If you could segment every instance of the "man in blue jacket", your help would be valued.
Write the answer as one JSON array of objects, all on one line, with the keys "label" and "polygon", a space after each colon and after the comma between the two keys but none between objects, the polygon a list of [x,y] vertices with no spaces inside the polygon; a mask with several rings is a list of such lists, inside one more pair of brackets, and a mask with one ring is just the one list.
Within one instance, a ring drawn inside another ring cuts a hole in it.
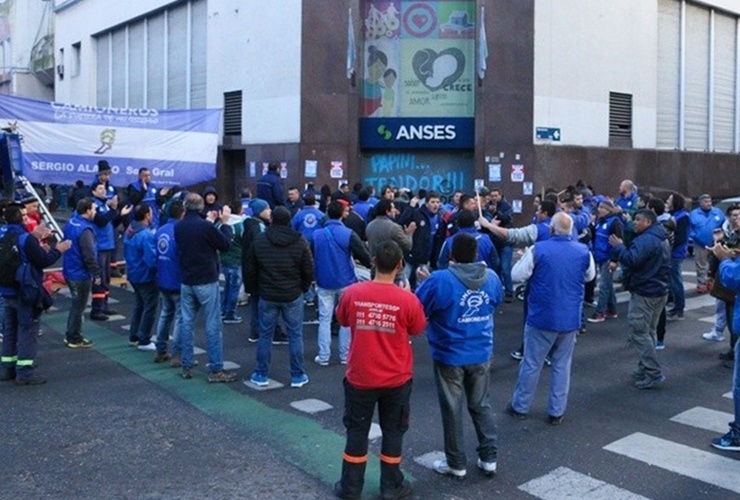
[{"label": "man in blue jacket", "polygon": [[[172,358],[171,367],[181,367],[181,350],[180,341],[181,319],[180,289],[182,284],[182,278],[179,259],[179,251],[174,234],[175,225],[183,218],[185,211],[183,203],[178,200],[169,205],[167,222],[157,230],[155,237],[157,253],[157,269],[156,276],[160,297],[161,308],[157,326],[157,332],[155,345],[156,351],[154,362],[159,363]],[[168,351],[168,342],[172,327],[172,340],[169,353]]]},{"label": "man in blue jacket", "polygon": [[[475,227],[476,215],[473,211],[462,209],[459,213],[457,220],[459,229],[457,234],[462,232],[470,234],[477,240],[477,254],[475,262],[484,262],[489,269],[497,269],[499,265],[499,257],[495,246],[488,235],[479,231]],[[449,265],[453,240],[455,235],[447,238],[442,246],[437,263],[437,269],[447,269]]]},{"label": "man in blue jacket", "polygon": [[416,270],[419,266],[428,265],[435,269],[440,251],[446,235],[446,226],[439,211],[440,203],[440,195],[434,192],[430,192],[426,195],[424,205],[418,206],[420,200],[414,196],[408,206],[399,219],[399,223],[403,226],[408,226],[411,222],[415,223],[417,229],[413,233],[411,250],[405,254],[406,266],[405,272],[412,289],[416,287]]},{"label": "man in blue jacket", "polygon": [[667,320],[684,320],[685,294],[682,273],[682,263],[688,254],[688,244],[690,229],[689,215],[685,208],[685,198],[679,194],[675,192],[668,196],[666,203],[666,209],[669,210],[674,221],[675,227],[673,235],[671,258],[671,268],[669,286],[674,298],[674,307],[666,313]]},{"label": "man in blue jacket", "polygon": [[[318,337],[318,354],[313,361],[322,366],[328,366],[331,350],[331,323],[335,305],[344,289],[357,281],[353,258],[357,258],[363,266],[370,268],[372,264],[367,248],[356,233],[343,225],[342,220],[345,210],[344,205],[338,201],[332,201],[327,208],[328,219],[323,227],[314,233],[311,243],[314,259],[316,281],[318,286],[318,314],[319,318]],[[339,327],[339,359],[341,364],[346,364],[350,341],[350,329],[346,327]]]},{"label": "man in blue jacket", "polygon": [[63,274],[71,295],[71,304],[68,317],[64,344],[70,348],[89,348],[94,344],[82,335],[82,317],[91,291],[92,283],[100,284],[100,269],[97,262],[97,257],[95,237],[95,227],[92,222],[96,212],[96,206],[91,198],[86,197],[81,199],[77,204],[75,214],[67,223],[64,228],[65,238],[72,242],[70,250],[63,255]]},{"label": "man in blue jacket", "polygon": [[277,206],[284,206],[286,202],[284,191],[279,174],[279,163],[270,161],[267,172],[257,181],[257,198],[264,200],[268,203],[272,210]]},{"label": "man in blue jacket", "polygon": [[655,350],[656,330],[660,315],[667,301],[669,276],[671,265],[671,247],[664,229],[657,221],[656,213],[646,209],[641,209],[636,212],[634,220],[635,236],[627,249],[622,240],[614,235],[609,236],[609,242],[612,247],[612,257],[630,270],[628,285],[631,294],[628,311],[629,333],[629,340],[638,352],[638,368],[631,374],[637,389],[649,389],[665,381]]},{"label": "man in blue jacket", "polygon": [[154,323],[158,296],[156,281],[157,258],[154,233],[149,227],[153,218],[151,206],[141,204],[134,210],[134,219],[125,232],[123,245],[127,271],[127,277],[134,290],[135,304],[132,314],[128,341],[142,351],[153,351],[157,348],[151,340],[151,331]]},{"label": "man in blue jacket", "polygon": [[552,364],[551,380],[548,404],[548,422],[553,425],[558,425],[562,422],[567,406],[572,358],[576,335],[581,325],[584,291],[584,284],[595,277],[595,264],[587,246],[572,239],[573,220],[566,212],[558,212],[551,218],[550,229],[551,237],[531,245],[512,270],[512,280],[517,281],[528,281],[527,306],[524,334],[524,356],[520,366],[519,377],[511,400],[505,411],[510,415],[523,420],[529,413],[545,358],[549,354]]},{"label": "man in blue jacket", "polygon": [[156,230],[160,224],[160,207],[164,204],[166,195],[170,190],[166,188],[159,189],[151,184],[151,171],[144,167],[139,169],[138,174],[138,180],[128,186],[127,190],[128,204],[135,206],[142,204],[149,206],[152,210],[152,219],[151,228]]},{"label": "man in blue jacket", "polygon": [[[733,384],[734,420],[730,423],[729,432],[712,440],[712,446],[719,449],[729,451],[740,451],[740,342],[736,342],[734,349]],[[740,260],[736,260],[737,255],[720,242],[713,246],[713,254],[722,261],[719,268],[719,279],[722,284],[736,293],[740,293]],[[733,317],[727,319],[733,323],[732,331],[740,331],[740,307],[735,307]]]},{"label": "man in blue jacket", "polygon": [[702,194],[698,199],[699,206],[690,212],[689,216],[691,235],[694,245],[694,258],[697,276],[697,285],[696,289],[697,293],[702,294],[711,290],[708,286],[708,274],[709,266],[707,258],[709,253],[706,247],[712,247],[714,244],[713,234],[715,229],[721,229],[723,224],[726,219],[724,213],[719,209],[712,206],[712,197],[708,194]]},{"label": "man in blue jacket", "polygon": [[458,232],[452,241],[450,266],[446,269],[429,274],[420,268],[418,275],[421,284],[416,292],[428,318],[427,331],[442,417],[445,449],[445,459],[438,460],[433,464],[436,472],[462,478],[466,476],[466,457],[463,439],[463,407],[467,399],[467,406],[478,436],[478,468],[486,474],[495,474],[497,465],[496,429],[489,395],[490,361],[492,355],[495,309],[503,300],[503,287],[497,275],[482,262],[477,262],[478,244],[474,235],[466,232]]},{"label": "man in blue jacket", "polygon": [[615,212],[614,204],[609,199],[603,199],[597,206],[598,218],[595,223],[593,250],[595,262],[598,268],[599,286],[599,292],[596,310],[592,317],[588,318],[588,322],[597,323],[602,322],[606,319],[614,319],[618,316],[616,308],[617,307],[616,296],[614,289],[612,272],[616,268],[616,264],[611,262],[611,248],[609,244],[609,236],[613,234],[620,239],[623,235],[623,228],[621,219]]},{"label": "man in blue jacket", "polygon": [[[45,383],[46,379],[35,373],[35,360],[37,353],[38,334],[42,309],[35,303],[29,303],[23,300],[17,286],[10,288],[0,288],[4,301],[5,330],[0,357],[0,381],[15,380],[15,385],[36,385]],[[0,238],[15,233],[19,234],[17,246],[31,266],[31,273],[38,286],[42,287],[41,281],[43,269],[53,264],[65,252],[71,247],[71,242],[67,240],[60,242],[54,249],[45,250],[38,241],[51,236],[51,231],[43,226],[38,226],[34,233],[29,233],[24,226],[25,220],[25,206],[14,203],[5,208],[4,215],[7,225],[0,227]]]}]

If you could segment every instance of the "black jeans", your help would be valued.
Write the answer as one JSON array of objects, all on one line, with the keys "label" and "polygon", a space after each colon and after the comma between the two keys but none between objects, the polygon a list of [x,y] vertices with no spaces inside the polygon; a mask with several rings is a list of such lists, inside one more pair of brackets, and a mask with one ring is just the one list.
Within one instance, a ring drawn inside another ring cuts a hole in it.
[{"label": "black jeans", "polygon": [[378,407],[379,421],[382,432],[380,492],[391,491],[401,486],[404,478],[400,465],[402,452],[403,436],[408,429],[412,383],[411,379],[400,387],[372,389],[357,389],[344,378],[345,410],[343,420],[347,433],[342,472],[342,488],[347,494],[360,495],[364,484],[364,474],[368,449],[368,436],[376,403]]}]

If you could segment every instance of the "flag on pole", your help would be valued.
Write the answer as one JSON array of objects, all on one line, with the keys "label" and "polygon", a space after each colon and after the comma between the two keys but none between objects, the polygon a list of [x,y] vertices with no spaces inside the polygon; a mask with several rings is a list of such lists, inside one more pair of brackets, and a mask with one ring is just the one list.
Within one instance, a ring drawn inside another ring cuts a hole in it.
[{"label": "flag on pole", "polygon": [[353,24],[352,14],[352,10],[350,7],[348,15],[348,30],[347,53],[347,78],[350,79],[352,78],[355,72],[355,55],[356,51],[355,44],[355,36]]},{"label": "flag on pole", "polygon": [[480,26],[479,30],[478,49],[477,73],[480,80],[484,79],[487,66],[488,49],[487,44],[487,40],[485,26],[484,6],[481,6],[481,12],[479,24]]}]

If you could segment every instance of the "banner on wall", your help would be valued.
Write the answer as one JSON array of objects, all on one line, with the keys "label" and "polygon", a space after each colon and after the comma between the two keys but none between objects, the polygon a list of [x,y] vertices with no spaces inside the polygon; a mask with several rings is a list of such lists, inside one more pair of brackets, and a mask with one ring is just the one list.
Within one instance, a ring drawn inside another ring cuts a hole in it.
[{"label": "banner on wall", "polygon": [[112,169],[111,183],[116,186],[125,186],[137,180],[139,168],[146,167],[152,172],[152,182],[157,186],[189,185],[214,179],[216,175],[216,163],[221,113],[221,109],[177,110],[164,110],[86,106],[33,100],[0,94],[0,127],[12,129],[21,136],[24,163],[23,173],[31,182],[49,184],[73,184],[78,180],[88,183],[92,181],[99,160],[107,160]]},{"label": "banner on wall", "polygon": [[364,15],[364,41],[363,54],[364,62],[362,115],[367,118],[453,117],[470,118],[474,117],[475,44],[476,0],[437,1],[423,2],[416,0],[367,0]]}]

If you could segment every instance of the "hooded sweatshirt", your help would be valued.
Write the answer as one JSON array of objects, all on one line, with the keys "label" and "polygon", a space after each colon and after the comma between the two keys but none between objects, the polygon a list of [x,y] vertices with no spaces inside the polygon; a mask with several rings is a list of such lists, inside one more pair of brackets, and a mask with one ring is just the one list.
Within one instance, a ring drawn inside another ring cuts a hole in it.
[{"label": "hooded sweatshirt", "polygon": [[491,358],[493,347],[494,312],[503,299],[502,285],[497,275],[482,262],[473,263],[451,263],[448,269],[433,272],[417,289],[416,294],[423,306],[428,319],[427,334],[433,360],[449,366],[459,366],[485,363]]},{"label": "hooded sweatshirt", "polygon": [[266,300],[276,302],[291,302],[297,299],[307,290],[314,279],[314,263],[308,242],[304,236],[289,227],[280,225],[271,225],[265,231],[255,236],[253,245],[249,250],[247,261],[245,281],[256,282],[259,297]]},{"label": "hooded sweatshirt", "polygon": [[[204,210],[200,213],[205,217],[209,211],[220,211],[222,208],[222,204],[218,202],[218,192],[213,186],[209,186],[205,188],[202,194],[204,201]],[[213,203],[209,203],[205,200],[208,194],[215,194],[215,199]]]},{"label": "hooded sweatshirt", "polygon": [[126,262],[127,280],[133,284],[140,284],[154,282],[155,280],[157,265],[157,259],[155,237],[154,232],[146,225],[139,221],[135,221],[130,224],[125,233],[124,240],[124,254]]}]

